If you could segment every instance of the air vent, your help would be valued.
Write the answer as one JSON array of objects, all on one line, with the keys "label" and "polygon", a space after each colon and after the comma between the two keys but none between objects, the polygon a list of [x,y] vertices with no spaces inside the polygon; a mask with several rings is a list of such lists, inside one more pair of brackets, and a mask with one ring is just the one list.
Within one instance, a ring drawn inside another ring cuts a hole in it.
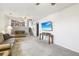
[{"label": "air vent", "polygon": [[[51,6],[55,5],[57,3],[50,3]],[[36,5],[40,5],[40,3],[36,3]]]},{"label": "air vent", "polygon": [[40,5],[40,3],[36,3],[36,5]]},{"label": "air vent", "polygon": [[55,5],[57,3],[51,3],[51,5]]}]

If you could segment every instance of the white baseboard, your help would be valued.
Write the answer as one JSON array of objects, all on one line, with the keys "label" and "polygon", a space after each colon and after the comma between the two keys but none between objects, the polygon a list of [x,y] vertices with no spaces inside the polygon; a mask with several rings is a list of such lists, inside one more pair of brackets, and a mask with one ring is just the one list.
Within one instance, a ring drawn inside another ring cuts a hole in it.
[{"label": "white baseboard", "polygon": [[77,53],[79,53],[79,51],[76,50],[66,46],[57,42],[54,43],[56,44],[63,47],[68,49]]}]

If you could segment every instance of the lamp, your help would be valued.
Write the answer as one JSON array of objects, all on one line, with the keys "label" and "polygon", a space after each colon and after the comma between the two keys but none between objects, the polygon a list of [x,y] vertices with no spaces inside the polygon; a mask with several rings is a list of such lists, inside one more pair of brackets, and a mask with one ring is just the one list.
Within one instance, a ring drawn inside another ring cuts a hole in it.
[{"label": "lamp", "polygon": [[8,33],[11,34],[11,30],[14,29],[10,26],[8,26],[7,29]]},{"label": "lamp", "polygon": [[12,29],[12,27],[10,26],[8,26],[7,29]]}]

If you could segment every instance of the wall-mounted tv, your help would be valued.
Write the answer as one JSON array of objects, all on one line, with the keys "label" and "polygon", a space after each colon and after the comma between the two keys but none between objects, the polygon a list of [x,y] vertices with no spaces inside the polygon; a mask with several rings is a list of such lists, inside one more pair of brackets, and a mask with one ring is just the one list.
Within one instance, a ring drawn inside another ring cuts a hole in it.
[{"label": "wall-mounted tv", "polygon": [[53,30],[52,22],[51,21],[47,21],[42,23],[41,24],[42,30],[49,31]]}]

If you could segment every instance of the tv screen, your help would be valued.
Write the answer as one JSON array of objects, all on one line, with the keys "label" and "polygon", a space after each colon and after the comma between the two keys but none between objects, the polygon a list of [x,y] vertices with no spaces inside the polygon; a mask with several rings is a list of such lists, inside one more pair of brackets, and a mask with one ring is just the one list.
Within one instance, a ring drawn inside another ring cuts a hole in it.
[{"label": "tv screen", "polygon": [[43,30],[50,31],[48,30],[53,30],[52,23],[51,21],[49,21],[41,23],[42,29]]}]

